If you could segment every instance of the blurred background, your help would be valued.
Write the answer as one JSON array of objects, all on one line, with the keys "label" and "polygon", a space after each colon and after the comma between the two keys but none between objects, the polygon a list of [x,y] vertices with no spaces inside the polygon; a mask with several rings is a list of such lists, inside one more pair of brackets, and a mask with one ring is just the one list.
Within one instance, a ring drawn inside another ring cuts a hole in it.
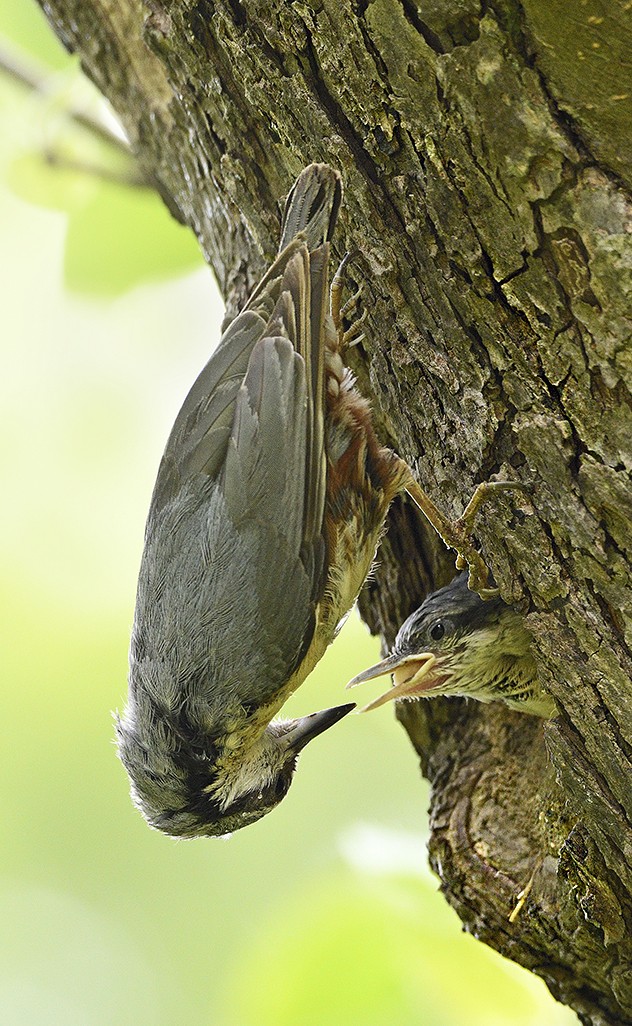
[{"label": "blurred background", "polygon": [[[222,302],[190,232],[174,223],[156,195],[137,184],[135,167],[121,149],[71,116],[72,110],[118,131],[103,102],[53,36],[34,0],[0,0],[0,239],[2,374],[0,582],[3,707],[0,754],[4,821],[0,873],[0,1018],[3,1026],[125,1026],[129,1024],[211,1026],[465,1026],[568,1026],[577,1020],[553,1001],[541,983],[464,934],[425,865],[427,791],[406,736],[388,707],[367,717],[349,717],[307,749],[288,797],[272,815],[227,840],[172,841],[150,830],[130,805],[126,777],[114,753],[111,712],[124,704],[128,642],[146,511],[164,441],[184,395],[218,339]],[[379,657],[378,645],[354,614],[334,646],[286,710],[299,715],[344,701],[346,679]]]}]

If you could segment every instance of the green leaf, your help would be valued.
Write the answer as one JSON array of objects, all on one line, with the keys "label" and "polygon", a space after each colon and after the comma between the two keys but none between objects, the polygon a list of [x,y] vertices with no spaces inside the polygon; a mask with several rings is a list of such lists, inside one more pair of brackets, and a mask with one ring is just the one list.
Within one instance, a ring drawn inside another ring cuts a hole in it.
[{"label": "green leaf", "polygon": [[5,174],[7,184],[18,197],[32,204],[46,208],[70,212],[82,209],[92,200],[99,188],[99,183],[93,176],[60,166],[52,167],[47,163],[41,151],[23,152],[11,162]]},{"label": "green leaf", "polygon": [[158,196],[150,190],[102,183],[90,201],[70,217],[65,256],[65,283],[73,291],[99,295],[117,295],[141,283],[184,273],[203,265],[203,259],[192,231],[178,224],[171,216]]},{"label": "green leaf", "polygon": [[3,36],[20,45],[24,51],[44,62],[50,67],[59,69],[67,67],[73,59],[64,49],[61,43],[57,38],[42,11],[34,0],[0,0],[0,30]]}]

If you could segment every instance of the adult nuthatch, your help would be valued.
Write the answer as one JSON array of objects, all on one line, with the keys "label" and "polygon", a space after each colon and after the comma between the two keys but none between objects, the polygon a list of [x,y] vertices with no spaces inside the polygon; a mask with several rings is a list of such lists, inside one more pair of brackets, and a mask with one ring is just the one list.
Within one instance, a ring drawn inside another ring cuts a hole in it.
[{"label": "adult nuthatch", "polygon": [[130,653],[129,701],[117,728],[120,756],[132,780],[132,797],[151,825],[173,836],[226,835],[264,815],[285,797],[300,749],[354,707],[347,705],[285,722],[273,717],[321,659],[369,572],[390,503],[405,488],[449,544],[468,562],[475,585],[485,587],[486,568],[470,537],[471,520],[484,494],[479,489],[463,518],[454,525],[444,518],[416,483],[407,465],[375,439],[368,403],[357,393],[340,355],[350,336],[341,330],[340,281],[335,279],[328,312],[328,248],[343,193],[339,174],[326,165],[311,165],[300,175],[287,200],[278,255],[192,387],[175,422],[160,465],[147,522]]},{"label": "adult nuthatch", "polygon": [[531,637],[524,625],[523,618],[499,598],[484,601],[467,587],[467,574],[460,574],[447,586],[430,595],[404,623],[398,632],[392,652],[380,663],[355,676],[346,687],[350,688],[383,675],[393,673],[393,687],[364,708],[366,712],[392,700],[406,700],[443,695],[469,696],[483,702],[500,700],[512,709],[545,717],[555,715],[555,703],[540,685],[531,648]]}]

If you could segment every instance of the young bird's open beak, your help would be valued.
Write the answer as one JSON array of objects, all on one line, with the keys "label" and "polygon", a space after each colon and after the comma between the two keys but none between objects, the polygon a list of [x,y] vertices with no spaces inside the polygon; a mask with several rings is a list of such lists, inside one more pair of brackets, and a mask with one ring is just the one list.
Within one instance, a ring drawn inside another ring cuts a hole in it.
[{"label": "young bird's open beak", "polygon": [[370,711],[392,700],[413,697],[433,686],[435,682],[432,677],[428,680],[424,680],[437,661],[435,656],[428,651],[407,656],[392,655],[356,676],[347,684],[347,688],[351,688],[367,681],[389,673],[393,673],[393,686],[385,693],[360,710],[360,712]]},{"label": "young bird's open beak", "polygon": [[354,703],[331,708],[304,716],[293,721],[289,729],[283,735],[283,741],[297,754],[314,738],[332,726],[356,707]]}]

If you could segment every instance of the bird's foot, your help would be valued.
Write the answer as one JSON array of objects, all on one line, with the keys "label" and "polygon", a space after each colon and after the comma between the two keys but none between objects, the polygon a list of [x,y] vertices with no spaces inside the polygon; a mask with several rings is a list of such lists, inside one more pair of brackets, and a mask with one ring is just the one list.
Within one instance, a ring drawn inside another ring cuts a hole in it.
[{"label": "bird's foot", "polygon": [[[342,353],[347,349],[359,344],[365,337],[362,327],[367,315],[366,307],[360,317],[353,319],[357,311],[362,288],[358,288],[344,304],[342,304],[342,295],[345,284],[345,270],[346,266],[354,254],[346,253],[332,280],[330,292],[330,306],[331,314],[338,339],[339,348]],[[344,322],[352,320],[350,327],[345,329]]]},{"label": "bird's foot", "polygon": [[469,568],[468,586],[485,600],[498,595],[498,588],[489,585],[490,571],[483,557],[474,544],[472,536],[477,515],[482,505],[498,491],[519,490],[530,490],[530,486],[521,482],[499,481],[479,484],[461,516],[455,520],[448,520],[413,477],[409,467],[404,463],[406,469],[404,488],[435,529],[447,546],[457,551],[456,569]]},{"label": "bird's foot", "polygon": [[458,551],[456,563],[457,569],[464,569],[468,564],[470,574],[468,583],[471,590],[476,590],[483,599],[495,597],[498,593],[498,587],[489,587],[489,570],[483,558],[473,544],[472,539],[476,518],[481,507],[498,492],[519,490],[530,491],[532,486],[523,482],[505,481],[490,481],[480,483],[475,490],[462,515],[451,524],[455,538],[459,542],[461,547],[447,542]]}]

